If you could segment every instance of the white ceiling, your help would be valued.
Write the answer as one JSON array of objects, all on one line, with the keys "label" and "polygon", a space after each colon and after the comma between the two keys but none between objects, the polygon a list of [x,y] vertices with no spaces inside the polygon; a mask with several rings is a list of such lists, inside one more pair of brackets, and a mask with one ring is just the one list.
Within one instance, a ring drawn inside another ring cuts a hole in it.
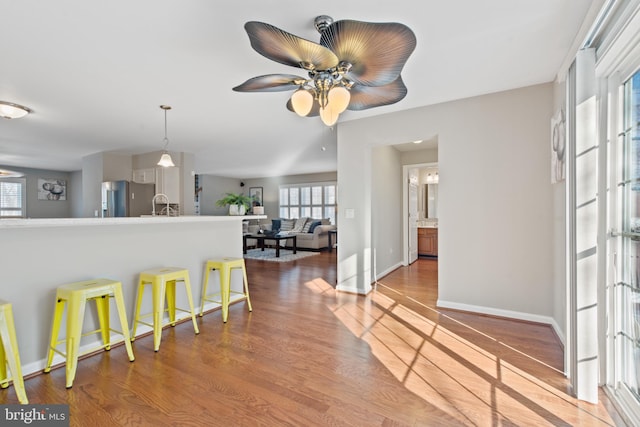
[{"label": "white ceiling", "polygon": [[238,0],[234,1],[186,0],[87,1],[83,0],[0,0],[0,25],[5,40],[0,45],[0,99],[32,107],[34,113],[20,120],[0,120],[0,165],[71,171],[81,169],[81,157],[103,151],[135,154],[163,149],[164,116],[159,104],[172,105],[168,115],[169,150],[195,153],[196,172],[243,178],[329,171],[336,170],[335,131],[324,126],[318,118],[301,118],[285,109],[289,93],[236,93],[231,88],[254,76],[273,73],[306,74],[262,57],[251,48],[243,26],[250,19],[265,22],[315,42],[320,38],[313,26],[314,17],[323,13],[338,19],[404,23],[416,33],[417,46],[401,74],[409,92],[406,98],[395,105],[342,114],[341,122],[472,96],[552,81],[573,45],[592,0],[465,0],[325,1],[315,4],[291,0]]}]

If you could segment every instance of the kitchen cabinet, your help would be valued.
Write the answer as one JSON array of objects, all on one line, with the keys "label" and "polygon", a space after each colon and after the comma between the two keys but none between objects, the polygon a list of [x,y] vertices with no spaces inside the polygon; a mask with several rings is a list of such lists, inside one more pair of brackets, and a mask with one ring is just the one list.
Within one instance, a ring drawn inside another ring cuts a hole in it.
[{"label": "kitchen cabinet", "polygon": [[169,203],[176,204],[180,203],[180,167],[158,167],[155,172],[156,172],[155,176],[156,194],[161,193],[166,195],[169,199]]},{"label": "kitchen cabinet", "polygon": [[418,255],[431,256],[438,256],[438,229],[433,227],[418,227]]},{"label": "kitchen cabinet", "polygon": [[156,184],[156,173],[155,168],[146,168],[144,169],[137,169],[133,171],[132,181],[136,183],[147,184]]}]

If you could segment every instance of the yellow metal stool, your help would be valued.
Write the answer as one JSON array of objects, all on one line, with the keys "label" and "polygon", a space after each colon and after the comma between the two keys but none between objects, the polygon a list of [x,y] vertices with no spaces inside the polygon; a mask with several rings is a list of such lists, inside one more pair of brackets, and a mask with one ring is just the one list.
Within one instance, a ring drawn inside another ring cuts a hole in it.
[{"label": "yellow metal stool", "polygon": [[[202,301],[201,304],[200,316],[204,315],[204,305],[206,301],[217,303],[221,305],[222,315],[222,319],[226,324],[228,317],[228,311],[230,300],[230,295],[235,294],[242,295],[246,299],[249,312],[251,312],[252,308],[249,295],[247,274],[244,259],[242,258],[222,258],[216,259],[206,260],[203,279]],[[241,269],[243,274],[243,292],[232,291],[230,286],[231,282],[231,271],[234,269]],[[220,282],[220,291],[212,294],[207,294],[207,290],[210,274],[212,270],[218,270]]]},{"label": "yellow metal stool", "polygon": [[[190,314],[193,324],[195,333],[199,335],[199,329],[196,322],[195,316],[188,270],[183,268],[173,267],[167,267],[148,270],[141,272],[139,276],[139,283],[136,308],[131,337],[132,342],[135,338],[137,325],[139,323],[152,327],[154,332],[154,349],[157,353],[160,345],[162,328],[167,324],[163,324],[163,314],[168,311],[169,319],[168,325],[175,326],[175,317],[176,311],[182,311]],[[185,286],[189,306],[189,310],[182,309],[176,307],[176,282],[183,282]],[[152,313],[140,316],[140,310],[146,284],[152,287]],[[152,324],[141,321],[140,318],[153,317],[153,322]],[[165,310],[165,298],[166,296],[167,308]]]},{"label": "yellow metal stool", "polygon": [[[102,337],[102,345],[82,353],[86,354],[102,348],[108,351],[111,347],[111,332],[123,334],[126,349],[130,362],[135,360],[131,346],[121,282],[108,279],[95,279],[58,286],[50,343],[46,365],[44,373],[50,372],[55,352],[66,358],[66,387],[71,389],[76,373],[80,341],[82,337],[100,333]],[[86,304],[88,300],[93,300],[96,304],[100,328],[83,334],[82,327],[85,314]],[[122,330],[118,331],[110,327],[110,298],[115,300],[117,310]],[[66,338],[58,341],[59,331],[64,312],[65,304],[68,304],[66,324]],[[66,342],[66,352],[58,351],[57,346]]]},{"label": "yellow metal stool", "polygon": [[[5,388],[9,387],[9,380],[12,380],[18,399],[21,404],[28,404],[28,400],[26,395],[22,373],[14,322],[12,304],[4,300],[0,300],[0,387]],[[11,379],[7,373],[7,364],[11,374]]]}]

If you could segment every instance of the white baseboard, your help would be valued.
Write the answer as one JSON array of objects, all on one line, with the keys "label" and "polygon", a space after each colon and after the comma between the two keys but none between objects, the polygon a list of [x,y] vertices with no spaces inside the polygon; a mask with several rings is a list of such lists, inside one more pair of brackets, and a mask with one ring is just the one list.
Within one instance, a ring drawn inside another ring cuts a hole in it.
[{"label": "white baseboard", "polygon": [[[46,365],[46,357],[44,358],[21,366],[23,376],[35,373],[43,372]],[[79,347],[79,355],[88,352],[100,345],[101,341],[97,338],[93,340],[86,338],[84,343]],[[152,331],[152,327],[140,324],[136,330],[136,338],[146,334]],[[112,334],[111,339],[112,345],[117,345],[123,341],[123,335],[119,334]],[[65,362],[65,358],[56,352],[54,355],[52,366]],[[176,321],[180,321],[191,318],[188,313],[180,312],[176,312]],[[220,307],[220,305],[215,303],[206,303],[204,307],[204,312]],[[199,318],[200,306],[195,307],[196,317]],[[77,369],[81,369],[81,364],[80,362]],[[113,328],[119,328],[115,324]],[[239,301],[245,298],[238,298]],[[230,303],[235,302],[232,299]],[[134,348],[134,357],[135,355],[135,346]],[[128,331],[131,333],[131,329]],[[59,349],[63,347],[61,345]],[[133,344],[135,345],[135,340]]]},{"label": "white baseboard", "polygon": [[403,262],[398,262],[398,263],[390,267],[384,271],[376,274],[376,278],[375,276],[376,281],[389,274],[395,270],[405,265],[404,264]]},{"label": "white baseboard", "polygon": [[446,308],[476,313],[527,321],[550,325],[558,336],[563,345],[565,345],[565,337],[559,326],[553,317],[543,316],[530,313],[518,312],[509,310],[505,310],[488,307],[452,302],[438,299],[437,303],[437,307],[442,308]]},{"label": "white baseboard", "polygon": [[364,291],[354,286],[351,286],[341,285],[340,284],[336,286],[336,291],[344,292],[349,293],[361,295],[366,295],[371,291],[371,287],[366,291]]}]

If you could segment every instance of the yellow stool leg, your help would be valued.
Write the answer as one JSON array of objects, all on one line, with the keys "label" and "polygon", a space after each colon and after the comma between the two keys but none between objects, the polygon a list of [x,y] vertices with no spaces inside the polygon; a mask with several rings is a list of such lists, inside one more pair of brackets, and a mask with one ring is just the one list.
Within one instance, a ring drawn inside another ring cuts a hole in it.
[{"label": "yellow stool leg", "polygon": [[248,308],[249,312],[252,312],[252,308],[250,298],[249,296],[248,281],[246,269],[243,262],[242,266],[243,280],[244,286],[244,290],[246,298]]},{"label": "yellow stool leg", "polygon": [[19,355],[12,310],[10,306],[4,308],[2,315],[5,319],[0,319],[0,336],[2,340],[0,346],[3,347],[3,359],[2,363],[6,379],[6,363],[8,363],[17,397],[21,404],[28,404],[28,400],[26,396]]},{"label": "yellow stool leg", "polygon": [[154,351],[159,351],[160,341],[161,343],[162,323],[165,301],[165,283],[163,279],[157,279],[160,281],[152,284],[153,312],[154,347]]},{"label": "yellow stool leg", "polygon": [[166,286],[165,291],[170,324],[173,328],[175,326],[175,322],[176,318],[175,319],[176,307],[176,280],[170,280],[166,282]]},{"label": "yellow stool leg", "polygon": [[86,304],[86,298],[74,294],[69,298],[68,305],[67,326],[66,349],[66,387],[71,389],[76,373],[80,342],[82,334],[82,324],[84,319]]},{"label": "yellow stool leg", "polygon": [[131,344],[131,342],[128,330],[128,322],[126,316],[126,312],[122,290],[120,285],[114,289],[114,298],[121,325],[121,328],[127,353],[131,362],[135,360]]},{"label": "yellow stool leg", "polygon": [[59,332],[64,311],[66,301],[58,298],[55,305],[52,326],[50,342],[48,353],[47,360],[44,371],[46,373],[50,372],[53,360],[54,354],[54,350],[52,350],[56,347],[58,340]]},{"label": "yellow stool leg", "polygon": [[203,278],[202,300],[201,301],[200,316],[202,317],[204,312],[205,298],[206,298],[209,279],[209,276],[211,272],[211,270],[207,261],[205,264]]},{"label": "yellow stool leg", "polygon": [[102,340],[106,351],[110,351],[110,325],[109,327],[110,319],[110,309],[109,311],[110,298],[106,295],[94,299],[96,305],[98,316]]},{"label": "yellow stool leg", "polygon": [[0,341],[0,388],[6,389],[9,386],[8,375],[6,367],[7,362],[5,350],[1,339]]},{"label": "yellow stool leg", "polygon": [[136,305],[133,322],[131,336],[131,341],[135,341],[137,326],[139,320],[139,316],[142,302],[145,284],[141,281],[139,281],[137,296]]},{"label": "yellow stool leg", "polygon": [[222,319],[225,324],[228,319],[228,315],[230,295],[230,270],[229,266],[225,264],[222,268],[219,269],[220,275],[220,285],[221,301]]},{"label": "yellow stool leg", "polygon": [[194,306],[192,296],[191,288],[190,284],[190,280],[188,276],[187,275],[184,279],[184,283],[186,290],[187,297],[189,305],[191,317],[193,324],[195,333],[199,335],[199,328],[198,328],[194,312]]}]

